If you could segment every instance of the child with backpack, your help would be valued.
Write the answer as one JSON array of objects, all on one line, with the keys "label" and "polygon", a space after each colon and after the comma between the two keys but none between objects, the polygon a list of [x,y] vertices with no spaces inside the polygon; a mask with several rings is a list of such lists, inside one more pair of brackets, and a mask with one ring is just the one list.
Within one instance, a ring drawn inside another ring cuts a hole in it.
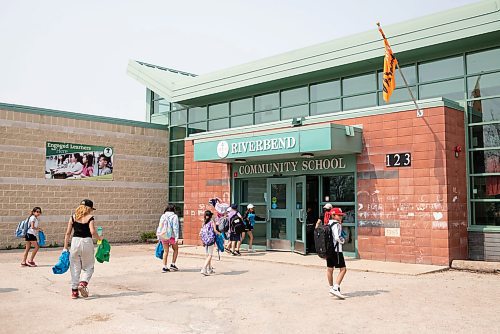
[{"label": "child with backpack", "polygon": [[[158,239],[162,244],[164,249],[163,258],[163,265],[162,272],[164,273],[172,271],[177,271],[179,270],[175,263],[178,255],[179,222],[178,216],[175,212],[175,206],[172,204],[168,204],[163,214],[160,219],[156,234]],[[170,269],[167,265],[169,249],[170,245],[173,250],[172,264],[171,262]]]},{"label": "child with backpack", "polygon": [[[254,205],[252,204],[248,204],[247,206],[247,210],[244,215],[243,219],[245,223],[245,230],[246,231],[242,233],[241,241],[239,243],[240,246],[245,237],[245,232],[248,234],[249,239],[248,248],[248,252],[254,252],[253,245],[253,231],[255,223],[255,221],[262,221],[266,219],[257,216],[255,213]],[[239,246],[238,247],[238,252],[239,250]]]},{"label": "child with backpack", "polygon": [[[25,238],[26,243],[22,261],[20,266],[27,267],[35,267],[37,266],[34,259],[40,247],[39,246],[37,236],[38,236],[38,232],[43,230],[39,226],[39,218],[42,213],[41,207],[35,207],[31,212],[30,216],[27,220]],[[27,261],[27,258],[32,245],[35,247],[31,254],[30,261]]]},{"label": "child with backpack", "polygon": [[[326,257],[327,270],[326,274],[330,289],[329,288],[329,293],[341,299],[345,299],[340,290],[340,285],[347,271],[345,261],[342,250],[342,246],[345,240],[342,236],[342,220],[345,215],[340,208],[332,208],[332,204],[328,203],[323,207],[329,212],[323,216],[329,216],[328,222],[324,224],[330,226],[333,245],[333,254]],[[339,268],[339,272],[335,284],[333,284],[333,276],[334,268]],[[323,220],[319,219],[315,228],[319,228]]]},{"label": "child with backpack", "polygon": [[200,231],[200,235],[202,242],[205,247],[206,258],[203,266],[200,272],[202,275],[207,276],[214,273],[211,263],[212,258],[216,240],[216,235],[219,235],[220,233],[217,229],[215,221],[212,218],[213,214],[210,210],[206,210],[204,216],[204,222],[202,227]]}]

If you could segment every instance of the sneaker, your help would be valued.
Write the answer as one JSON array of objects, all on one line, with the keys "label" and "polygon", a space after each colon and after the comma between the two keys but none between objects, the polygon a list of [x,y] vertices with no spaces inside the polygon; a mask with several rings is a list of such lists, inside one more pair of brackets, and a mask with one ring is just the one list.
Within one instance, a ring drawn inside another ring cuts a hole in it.
[{"label": "sneaker", "polygon": [[27,265],[30,267],[37,267],[36,263],[33,261],[27,261]]},{"label": "sneaker", "polygon": [[225,248],[225,251],[228,253],[232,253],[230,249],[229,248]]},{"label": "sneaker", "polygon": [[241,254],[239,250],[235,251],[235,253],[239,256],[241,256]]},{"label": "sneaker", "polygon": [[162,270],[163,273],[170,272],[170,269],[165,267],[163,267]]},{"label": "sneaker", "polygon": [[178,271],[179,270],[177,266],[173,264],[170,265],[170,270],[173,271]]},{"label": "sneaker", "polygon": [[235,252],[231,252],[232,256],[236,256],[239,255]]},{"label": "sneaker", "polygon": [[82,297],[87,298],[89,294],[87,286],[87,284],[89,283],[81,281],[83,282],[80,282],[78,287],[78,291]]},{"label": "sneaker", "polygon": [[332,287],[331,289],[330,287],[329,293],[335,296],[340,299],[345,299],[345,295],[344,297],[340,292],[340,288],[336,288]]},{"label": "sneaker", "polygon": [[208,274],[214,274],[215,272],[214,268],[210,268],[208,271]]},{"label": "sneaker", "polygon": [[205,276],[209,276],[209,274],[205,269],[201,269],[200,273]]},{"label": "sneaker", "polygon": [[72,292],[71,297],[73,299],[75,299],[79,298],[79,293],[78,289],[74,290],[72,288]]}]

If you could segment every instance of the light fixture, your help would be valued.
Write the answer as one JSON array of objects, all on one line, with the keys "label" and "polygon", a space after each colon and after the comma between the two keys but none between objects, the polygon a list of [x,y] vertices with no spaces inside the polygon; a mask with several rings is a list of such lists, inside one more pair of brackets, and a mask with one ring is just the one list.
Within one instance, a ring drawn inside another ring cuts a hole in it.
[{"label": "light fixture", "polygon": [[234,163],[246,163],[246,159],[236,159],[235,158]]},{"label": "light fixture", "polygon": [[303,153],[302,152],[301,157],[306,158],[313,158],[314,156],[314,154],[312,153],[310,153],[306,152],[308,153]]},{"label": "light fixture", "polygon": [[291,122],[291,126],[293,127],[297,126],[301,126],[304,119],[303,117],[296,117],[298,118],[293,118]]}]

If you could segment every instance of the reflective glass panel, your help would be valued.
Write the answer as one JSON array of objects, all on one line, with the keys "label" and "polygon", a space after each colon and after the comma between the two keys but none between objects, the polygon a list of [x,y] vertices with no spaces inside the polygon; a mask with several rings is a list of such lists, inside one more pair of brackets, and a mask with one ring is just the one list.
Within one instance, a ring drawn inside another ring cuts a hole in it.
[{"label": "reflective glass panel", "polygon": [[182,186],[184,183],[184,172],[170,172],[169,175],[169,184],[172,186]]},{"label": "reflective glass panel", "polygon": [[490,176],[481,176],[471,177],[471,199],[500,199],[500,175],[492,175]]},{"label": "reflective glass panel", "polygon": [[294,106],[292,107],[282,108],[281,112],[282,116],[282,120],[295,118],[297,117],[308,116],[309,111],[309,107],[306,103],[306,105]]},{"label": "reflective glass panel", "polygon": [[326,202],[354,202],[355,198],[354,187],[354,175],[338,175],[336,176],[323,176],[323,195],[322,199]]},{"label": "reflective glass panel", "polygon": [[287,187],[286,184],[271,184],[271,208],[272,210],[279,209],[287,209],[286,196]]},{"label": "reflective glass panel", "polygon": [[188,135],[207,131],[207,123],[206,121],[204,122],[188,124]]},{"label": "reflective glass panel", "polygon": [[253,125],[253,114],[247,114],[249,115],[244,115],[231,117],[231,128],[243,126]]},{"label": "reflective glass panel", "polygon": [[259,111],[276,108],[279,107],[279,96],[278,92],[274,92],[276,93],[272,93],[258,96],[255,97],[255,111]]},{"label": "reflective glass panel", "polygon": [[346,78],[342,80],[342,87],[343,95],[350,95],[363,93],[372,91],[376,90],[376,77],[374,73],[371,73],[363,75],[354,77]]},{"label": "reflective glass panel", "polygon": [[500,124],[496,123],[497,124],[478,125],[470,126],[470,148],[481,148],[496,147],[500,147]]},{"label": "reflective glass panel", "polygon": [[468,98],[472,98],[485,97],[495,95],[500,95],[500,72],[495,73],[487,74],[471,77],[467,78]]},{"label": "reflective glass panel", "polygon": [[303,87],[287,90],[285,90],[281,92],[281,106],[289,106],[308,102],[308,88],[309,87],[305,86]]},{"label": "reflective glass panel", "polygon": [[347,110],[363,108],[367,107],[376,106],[377,104],[377,97],[376,93],[371,93],[369,94],[359,95],[357,96],[345,98],[343,100],[343,110]]},{"label": "reflective glass panel", "polygon": [[341,109],[340,103],[340,99],[335,99],[337,100],[331,100],[312,103],[310,105],[310,112],[311,116],[329,113],[339,112]]},{"label": "reflective glass panel", "polygon": [[[415,85],[417,82],[416,69],[416,65],[412,65],[410,66],[401,67],[401,70],[407,81],[408,85]],[[395,73],[396,83],[396,87],[405,87],[405,84],[403,79],[401,75],[397,69],[396,70],[396,75]],[[383,90],[383,72],[381,71],[379,72],[378,73],[378,88],[379,90]]]},{"label": "reflective glass panel", "polygon": [[169,170],[173,171],[176,170],[184,170],[184,156],[179,156],[175,157],[170,157],[169,160]]},{"label": "reflective glass panel", "polygon": [[473,218],[471,224],[474,225],[485,225],[500,226],[500,202],[472,202],[473,212]]},{"label": "reflective glass panel", "polygon": [[175,126],[169,128],[170,135],[170,139],[172,140],[183,139],[186,137],[186,129],[185,127],[181,127]]},{"label": "reflective glass panel", "polygon": [[483,151],[474,151],[470,152],[471,156],[471,174],[490,173],[500,173],[500,150],[485,150]]},{"label": "reflective glass panel", "polygon": [[[412,101],[411,96],[406,87],[403,88],[395,89],[390,97],[390,98],[389,102],[385,102],[383,99],[383,92],[379,92],[379,104],[381,105],[397,103],[403,102]],[[415,99],[417,98],[417,94],[416,87],[410,87],[411,90]]]},{"label": "reflective glass panel", "polygon": [[[248,203],[261,203],[265,202],[264,194],[267,190],[266,189],[267,185],[266,183],[266,179],[255,178],[250,180],[241,180],[241,202]],[[265,214],[265,210],[261,213]],[[258,215],[257,211],[256,212]]]},{"label": "reflective glass panel", "polygon": [[440,80],[464,75],[463,56],[458,56],[456,57],[450,58],[424,63],[418,65],[419,77],[419,82],[427,82],[436,80]]},{"label": "reflective glass panel", "polygon": [[419,99],[424,99],[436,97],[442,97],[457,101],[464,99],[464,83],[462,79],[449,80],[451,81],[439,82],[430,84],[422,85],[418,88],[420,89]]},{"label": "reflective glass panel", "polygon": [[467,73],[470,74],[479,73],[483,71],[495,70],[500,69],[500,48],[484,51],[467,55]]},{"label": "reflective glass panel", "polygon": [[492,121],[500,121],[500,98],[495,98],[493,99],[487,99],[471,101],[468,102],[468,107],[469,119],[471,123],[487,122]]},{"label": "reflective glass panel", "polygon": [[276,110],[270,110],[262,112],[256,113],[255,114],[255,124],[268,123],[266,122],[278,121],[280,118],[279,109],[274,109]]},{"label": "reflective glass panel", "polygon": [[216,130],[225,129],[229,128],[229,119],[227,118],[223,118],[225,119],[211,120],[208,122],[208,126],[210,131]]},{"label": "reflective glass panel", "polygon": [[[163,113],[168,112],[171,110],[170,105],[170,103],[166,102],[162,103],[160,103],[158,107],[159,108],[158,111],[159,113]],[[159,101],[162,102],[164,101]]]},{"label": "reflective glass panel", "polygon": [[207,120],[207,107],[196,107],[194,108],[190,108],[188,114],[189,112],[189,121],[190,123],[199,122]]},{"label": "reflective glass panel", "polygon": [[170,113],[170,125],[172,125],[172,126],[185,124],[187,121],[187,111],[185,108],[184,110],[174,111]]},{"label": "reflective glass panel", "polygon": [[271,238],[278,239],[286,239],[286,218],[272,218],[271,221]]},{"label": "reflective glass panel", "polygon": [[169,190],[169,201],[183,201],[184,193],[184,188],[182,187],[170,187]]},{"label": "reflective glass panel", "polygon": [[209,106],[208,111],[210,120],[211,119],[220,118],[229,116],[229,103],[220,103],[222,104],[213,105]]},{"label": "reflective glass panel", "polygon": [[236,115],[245,114],[249,113],[253,111],[253,102],[252,98],[247,98],[245,99],[231,101],[231,115]]},{"label": "reflective glass panel", "polygon": [[340,81],[338,80],[333,81],[312,85],[310,87],[310,100],[313,101],[323,100],[335,98],[340,96]]},{"label": "reflective glass panel", "polygon": [[184,150],[185,144],[184,146],[184,141],[171,141],[170,144],[170,155],[180,155],[184,154]]}]

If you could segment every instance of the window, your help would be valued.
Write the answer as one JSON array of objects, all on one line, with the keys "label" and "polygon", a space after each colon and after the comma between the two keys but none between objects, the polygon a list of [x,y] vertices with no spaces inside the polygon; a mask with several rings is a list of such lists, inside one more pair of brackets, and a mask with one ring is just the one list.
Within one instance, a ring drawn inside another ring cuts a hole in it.
[{"label": "window", "polygon": [[271,109],[279,107],[279,96],[277,92],[274,93],[273,93],[257,96],[255,98],[255,111],[259,111]]},{"label": "window", "polygon": [[322,199],[326,202],[355,202],[355,194],[354,175],[337,175],[335,176],[326,176],[322,178],[323,182],[323,195]]},{"label": "window", "polygon": [[282,117],[281,118],[282,120],[295,118],[299,117],[308,116],[309,112],[309,107],[306,103],[306,105],[302,105],[284,108],[282,108],[281,113]]},{"label": "window", "polygon": [[184,153],[184,149],[185,145],[183,140],[181,141],[175,141],[170,143],[170,155],[183,155]]},{"label": "window", "polygon": [[170,167],[169,165],[169,170],[173,171],[176,170],[184,170],[184,156],[180,156],[176,157],[170,157],[169,161]]},{"label": "window", "polygon": [[486,99],[470,101],[468,103],[469,122],[474,123],[496,121],[500,121],[500,98],[494,98],[492,99]]},{"label": "window", "polygon": [[190,108],[188,113],[189,115],[189,122],[191,123],[205,121],[207,120],[207,108],[205,107],[197,107],[193,108]]},{"label": "window", "polygon": [[[389,102],[385,102],[383,99],[383,92],[379,92],[379,104],[381,105],[397,103],[401,102],[412,101],[412,99],[408,90],[406,87],[402,87],[394,90],[390,98]],[[417,94],[416,87],[410,87],[411,90],[415,99],[417,99]]]},{"label": "window", "polygon": [[467,66],[467,74],[474,74],[482,72],[480,71],[500,70],[500,48],[494,49],[480,52],[466,55]]},{"label": "window", "polygon": [[187,123],[187,110],[185,109],[183,110],[175,111],[171,112],[170,117],[170,123],[172,126],[181,125]]},{"label": "window", "polygon": [[447,98],[453,100],[464,100],[464,84],[463,79],[456,79],[447,81],[428,84],[420,85],[419,89],[420,93],[419,95],[419,99],[423,99],[437,97],[442,97]]},{"label": "window", "polygon": [[248,98],[244,99],[232,101],[231,102],[231,115],[237,115],[251,113],[253,110],[253,102],[252,98]]},{"label": "window", "polygon": [[170,187],[169,190],[169,201],[176,202],[183,201],[184,193],[184,188],[182,187]]},{"label": "window", "polygon": [[419,82],[425,82],[446,79],[464,75],[463,59],[462,55],[457,57],[449,58],[426,63],[419,64],[418,68],[419,74]]},{"label": "window", "polygon": [[208,110],[209,116],[210,119],[221,118],[230,116],[229,115],[229,103],[220,103],[222,104],[213,105],[209,106]]},{"label": "window", "polygon": [[231,117],[231,128],[243,126],[253,125],[253,114],[247,114],[249,115],[244,115]]},{"label": "window", "polygon": [[281,92],[281,106],[290,106],[300,104],[307,103],[309,98],[308,95],[308,87],[304,86],[306,87],[294,88],[296,89],[285,90]]},{"label": "window", "polygon": [[312,85],[310,87],[310,101],[316,101],[330,99],[340,97],[340,81],[338,80],[333,81]]},{"label": "window", "polygon": [[189,135],[199,133],[208,131],[207,130],[207,122],[201,122],[199,123],[193,123],[188,125],[188,133]]},{"label": "window", "polygon": [[172,126],[169,128],[170,136],[170,140],[174,140],[183,139],[186,137],[186,127]]},{"label": "window", "polygon": [[500,226],[500,202],[473,202],[472,205],[473,216],[472,223],[474,225],[487,225]]},{"label": "window", "polygon": [[184,183],[184,172],[170,172],[169,175],[169,184],[172,186],[182,186]]},{"label": "window", "polygon": [[[401,71],[402,71],[409,86],[414,85],[418,82],[417,81],[416,69],[415,65],[411,65],[409,66],[401,67]],[[401,75],[397,69],[396,70],[395,74],[396,82],[396,87],[405,87],[405,84],[403,79]],[[379,71],[381,72],[378,72],[378,88],[379,90],[383,90],[383,71]]]},{"label": "window", "polygon": [[170,111],[171,110],[171,106],[170,103],[164,100],[160,100],[159,103],[158,108],[158,112],[161,113],[165,113]]},{"label": "window", "polygon": [[273,109],[275,110],[270,110],[262,112],[256,113],[255,114],[255,124],[268,123],[266,122],[278,121],[280,118],[279,109]]},{"label": "window", "polygon": [[357,96],[345,98],[343,100],[343,110],[347,110],[363,108],[367,107],[376,106],[377,104],[376,98],[376,94],[375,93],[371,93],[369,94],[359,95]]},{"label": "window", "polygon": [[487,96],[500,95],[500,72],[496,72],[498,73],[486,74],[478,76],[469,77],[467,80],[467,94],[468,98],[474,98],[483,97]]},{"label": "window", "polygon": [[324,114],[329,113],[338,112],[341,110],[340,99],[335,99],[337,100],[332,100],[319,102],[311,103],[310,108],[310,112],[311,116],[314,115]]},{"label": "window", "polygon": [[481,148],[496,147],[500,147],[500,123],[493,124],[479,125],[470,126],[470,148]]},{"label": "window", "polygon": [[369,92],[376,90],[376,78],[374,73],[367,74],[348,78],[342,79],[342,89],[343,95],[351,95]]},{"label": "window", "polygon": [[208,124],[208,128],[210,132],[211,131],[225,129],[229,128],[229,119],[227,118],[223,118],[225,119],[210,120]]}]

